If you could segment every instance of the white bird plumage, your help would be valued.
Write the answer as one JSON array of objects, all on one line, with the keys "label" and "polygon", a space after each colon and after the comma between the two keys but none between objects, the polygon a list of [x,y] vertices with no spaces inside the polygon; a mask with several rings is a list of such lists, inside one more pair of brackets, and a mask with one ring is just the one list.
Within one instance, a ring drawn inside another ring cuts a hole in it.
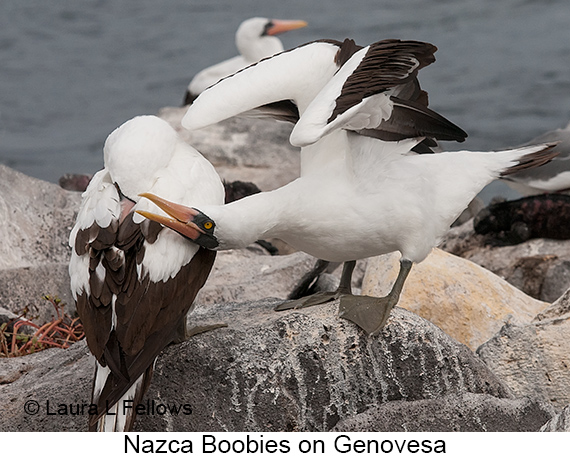
[{"label": "white bird plumage", "polygon": [[134,211],[141,210],[157,210],[156,206],[137,195],[149,190],[180,203],[222,204],[225,198],[222,182],[211,164],[194,149],[182,140],[170,125],[155,116],[141,116],[128,121],[111,133],[104,145],[105,168],[95,175],[86,190],[69,241],[72,251],[69,269],[72,290],[85,331],[89,348],[97,360],[91,403],[98,405],[98,415],[90,417],[90,429],[104,431],[127,431],[134,423],[133,408],[125,416],[122,400],[139,401],[148,386],[156,356],[170,342],[175,339],[196,294],[204,282],[215,258],[196,244],[190,243],[171,230],[162,230],[160,224],[152,223]]}]

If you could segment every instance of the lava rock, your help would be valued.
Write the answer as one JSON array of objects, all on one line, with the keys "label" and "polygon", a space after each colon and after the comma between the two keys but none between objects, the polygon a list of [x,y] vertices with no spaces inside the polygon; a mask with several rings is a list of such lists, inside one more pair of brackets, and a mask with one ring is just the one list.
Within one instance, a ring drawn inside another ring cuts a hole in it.
[{"label": "lava rock", "polygon": [[460,395],[451,395],[433,399],[410,401],[393,401],[368,410],[351,418],[345,419],[337,424],[332,431],[339,432],[359,432],[364,430],[379,432],[476,432],[491,431],[512,432],[537,431],[555,415],[554,410],[548,403],[538,402],[528,398],[514,399],[497,398],[489,395],[481,394],[465,393]]},{"label": "lava rock", "polygon": [[562,194],[543,194],[515,200],[492,204],[478,213],[474,220],[474,228],[476,233],[486,235],[491,234],[501,241],[507,244],[516,244],[534,238],[570,239],[570,196]]}]

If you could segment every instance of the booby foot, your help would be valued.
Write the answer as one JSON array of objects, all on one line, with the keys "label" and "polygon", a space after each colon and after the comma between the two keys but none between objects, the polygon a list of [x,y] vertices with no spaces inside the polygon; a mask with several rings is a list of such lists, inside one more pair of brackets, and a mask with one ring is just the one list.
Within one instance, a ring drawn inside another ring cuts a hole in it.
[{"label": "booby foot", "polygon": [[386,323],[392,310],[396,303],[390,296],[380,298],[365,296],[346,295],[341,297],[339,308],[339,313],[340,317],[349,320],[362,328],[365,332],[371,336],[377,335]]},{"label": "booby foot", "polygon": [[203,333],[220,328],[228,327],[227,323],[219,323],[217,324],[208,325],[200,326],[196,326],[188,328],[184,327],[183,329],[179,327],[176,332],[176,336],[173,338],[172,343],[177,344],[181,343],[199,334]]},{"label": "booby foot", "polygon": [[217,329],[221,328],[225,328],[229,325],[225,323],[218,323],[216,324],[207,325],[201,326],[195,326],[187,329],[186,334],[187,338],[185,339],[188,339],[197,335],[203,333]]},{"label": "booby foot", "polygon": [[294,300],[288,301],[279,305],[275,309],[274,307],[275,311],[281,311],[293,309],[300,309],[323,304],[327,303],[336,299],[343,295],[338,292],[318,292],[314,294],[309,296]]}]

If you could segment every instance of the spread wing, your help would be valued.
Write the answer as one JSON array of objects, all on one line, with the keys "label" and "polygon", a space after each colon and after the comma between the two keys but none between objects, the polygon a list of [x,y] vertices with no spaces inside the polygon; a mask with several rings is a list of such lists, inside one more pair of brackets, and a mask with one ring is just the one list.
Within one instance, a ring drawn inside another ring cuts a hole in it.
[{"label": "spread wing", "polygon": [[305,146],[314,143],[332,131],[339,128],[350,130],[369,136],[392,141],[415,137],[425,137],[436,139],[463,141],[467,135],[464,131],[427,107],[428,101],[427,94],[421,90],[417,77],[419,70],[434,61],[435,46],[428,43],[414,41],[384,40],[356,51],[350,57],[313,100],[300,118],[291,135],[291,143],[297,146]]}]

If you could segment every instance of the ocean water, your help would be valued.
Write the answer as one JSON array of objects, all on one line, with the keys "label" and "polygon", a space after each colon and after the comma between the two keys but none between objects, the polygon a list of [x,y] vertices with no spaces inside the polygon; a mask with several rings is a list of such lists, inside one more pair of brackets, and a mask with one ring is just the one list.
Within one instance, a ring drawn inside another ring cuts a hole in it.
[{"label": "ocean water", "polygon": [[308,20],[309,26],[281,36],[286,48],[319,38],[352,38],[362,45],[388,38],[426,40],[438,46],[437,61],[420,73],[421,85],[430,93],[430,106],[466,130],[470,136],[464,144],[445,144],[446,149],[493,150],[522,143],[547,130],[564,126],[570,119],[570,4],[565,0],[370,0],[351,2],[344,0],[307,1],[245,0],[202,1],[192,0],[1,0],[0,5],[0,162],[27,174],[54,182],[64,173],[93,173],[102,167],[102,145],[107,135],[117,126],[135,115],[156,113],[161,107],[180,105],[188,81],[200,69],[235,55],[234,34],[240,22],[248,17],[259,16]]}]

